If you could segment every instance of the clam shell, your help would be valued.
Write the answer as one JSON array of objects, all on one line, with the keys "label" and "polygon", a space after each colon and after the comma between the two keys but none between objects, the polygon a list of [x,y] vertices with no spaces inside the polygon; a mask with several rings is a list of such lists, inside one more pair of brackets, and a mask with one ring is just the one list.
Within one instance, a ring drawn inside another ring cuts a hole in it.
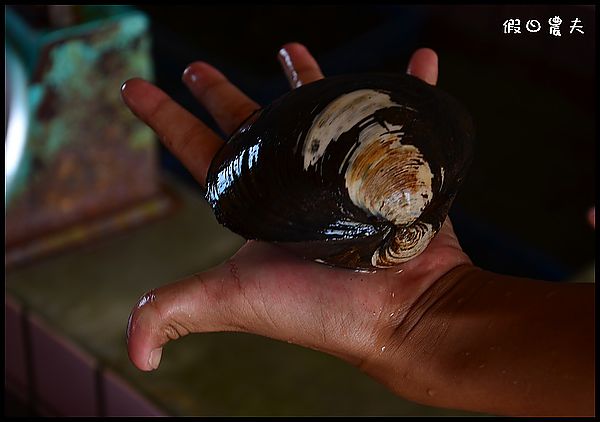
[{"label": "clam shell", "polygon": [[357,269],[387,268],[406,261],[420,254],[439,230],[470,164],[474,130],[470,115],[448,94],[409,75],[364,74],[331,77],[308,84],[291,91],[252,115],[230,138],[214,158],[208,172],[206,197],[220,223],[247,239],[256,239],[275,243],[305,258],[331,265]]}]

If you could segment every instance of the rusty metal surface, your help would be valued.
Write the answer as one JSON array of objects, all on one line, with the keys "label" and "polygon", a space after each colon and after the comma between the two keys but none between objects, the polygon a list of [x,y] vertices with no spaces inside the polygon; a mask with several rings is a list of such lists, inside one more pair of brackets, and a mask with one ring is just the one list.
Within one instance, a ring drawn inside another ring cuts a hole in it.
[{"label": "rusty metal surface", "polygon": [[[157,141],[151,130],[137,120],[123,104],[120,98],[120,86],[128,78],[138,76],[153,79],[147,18],[141,13],[126,13],[122,15],[97,17],[70,27],[43,31],[21,22],[23,30],[31,30],[32,45],[20,44],[20,52],[35,50],[36,66],[28,69],[29,129],[17,179],[10,199],[7,203],[5,245],[9,251],[21,250],[19,262],[26,256],[32,257],[34,248],[46,250],[67,245],[68,229],[77,226],[81,236],[95,237],[102,225],[97,221],[107,221],[127,209],[146,206],[147,216],[151,214],[148,203],[164,201],[158,185]],[[107,227],[127,226],[126,217],[119,225],[103,224]],[[9,18],[19,20],[13,13]]]}]

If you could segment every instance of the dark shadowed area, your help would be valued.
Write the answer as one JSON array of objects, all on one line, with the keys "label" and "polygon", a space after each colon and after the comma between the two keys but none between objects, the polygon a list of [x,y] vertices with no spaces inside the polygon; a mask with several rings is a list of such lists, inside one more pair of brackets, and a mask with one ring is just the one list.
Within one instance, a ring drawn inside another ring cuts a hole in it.
[{"label": "dark shadowed area", "polygon": [[[451,212],[456,231],[464,248],[479,266],[499,272],[558,281],[572,276],[594,258],[594,232],[587,221],[587,212],[595,201],[595,22],[594,8],[587,6],[362,6],[308,6],[176,7],[168,8],[144,6],[153,21],[156,82],[187,108],[218,129],[179,80],[185,66],[195,60],[207,61],[220,69],[249,95],[264,105],[288,90],[276,59],[277,50],[287,41],[303,42],[314,54],[326,75],[374,71],[404,72],[411,53],[418,47],[431,47],[438,53],[440,62],[439,86],[463,102],[472,114],[477,128],[477,141],[473,166]],[[510,18],[521,19],[521,33],[504,34],[503,23]],[[549,34],[548,18],[562,16],[561,37]],[[164,150],[163,163],[177,173],[186,174]],[[534,19],[542,23],[538,33],[527,31],[526,22]],[[569,28],[576,17],[582,22],[583,34]]]}]

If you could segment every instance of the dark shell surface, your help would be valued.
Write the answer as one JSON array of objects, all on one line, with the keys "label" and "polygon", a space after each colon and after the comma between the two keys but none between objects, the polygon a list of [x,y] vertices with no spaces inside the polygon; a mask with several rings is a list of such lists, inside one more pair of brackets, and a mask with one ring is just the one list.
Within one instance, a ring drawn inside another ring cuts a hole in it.
[{"label": "dark shell surface", "polygon": [[294,89],[254,114],[234,133],[214,158],[208,172],[206,197],[219,223],[245,238],[273,242],[305,258],[340,267],[369,270],[394,266],[420,254],[440,228],[470,164],[474,131],[470,116],[457,101],[443,91],[409,75],[361,74],[330,77]]}]

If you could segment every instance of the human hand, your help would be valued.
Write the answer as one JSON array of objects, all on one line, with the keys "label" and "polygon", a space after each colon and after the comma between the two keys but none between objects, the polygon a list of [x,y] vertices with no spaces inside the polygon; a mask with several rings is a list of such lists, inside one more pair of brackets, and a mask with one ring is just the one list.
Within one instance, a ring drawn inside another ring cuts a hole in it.
[{"label": "human hand", "polygon": [[[275,246],[260,241],[248,241],[235,255],[219,266],[153,290],[144,295],[132,311],[127,330],[129,357],[140,370],[152,370],[158,367],[165,343],[191,333],[234,331],[251,333],[297,344],[337,356],[371,374],[371,363],[386,356],[397,365],[410,366],[414,357],[404,356],[401,350],[404,337],[398,334],[414,329],[415,319],[406,316],[421,314],[417,307],[427,307],[443,289],[435,289],[435,282],[455,267],[471,263],[462,251],[448,218],[440,231],[421,255],[394,268],[368,273],[358,273],[351,270],[334,268],[297,258]],[[208,168],[213,157],[224,141],[189,112],[178,105],[156,86],[140,79],[131,79],[124,84],[122,90],[123,99],[132,112],[155,131],[167,148],[180,160],[200,184],[204,185]],[[219,71],[206,63],[195,62],[184,71],[183,80],[194,95],[209,112],[228,136],[259,106],[228,81]],[[304,46],[292,42],[280,51],[279,59],[292,88],[323,78],[319,66]],[[408,64],[407,72],[433,85],[437,82],[437,54],[429,49],[420,49],[414,53]]]}]

